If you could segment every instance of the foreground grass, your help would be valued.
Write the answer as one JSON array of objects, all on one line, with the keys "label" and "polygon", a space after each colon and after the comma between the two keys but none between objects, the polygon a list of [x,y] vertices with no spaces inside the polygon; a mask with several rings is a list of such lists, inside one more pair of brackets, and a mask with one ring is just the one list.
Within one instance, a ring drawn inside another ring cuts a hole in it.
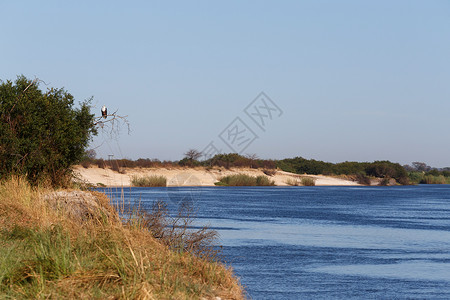
[{"label": "foreground grass", "polygon": [[147,176],[141,176],[134,175],[131,179],[131,184],[136,187],[166,187],[167,185],[167,178],[164,176],[153,175]]},{"label": "foreground grass", "polygon": [[255,176],[251,176],[244,174],[238,174],[234,175],[230,175],[222,177],[219,181],[220,182],[215,183],[216,185],[223,186],[274,186],[275,184],[273,180],[271,180],[266,176],[262,175],[254,177]]},{"label": "foreground grass", "polygon": [[153,237],[150,230],[138,221],[125,224],[120,219],[104,194],[95,193],[99,210],[90,214],[81,221],[68,212],[63,206],[52,206],[42,196],[51,191],[40,188],[32,188],[19,178],[0,183],[0,292],[1,298],[28,299],[92,298],[97,299],[199,299],[204,298],[211,299],[217,296],[228,299],[242,299],[242,289],[230,270],[220,263],[200,258],[185,251],[174,251]]}]

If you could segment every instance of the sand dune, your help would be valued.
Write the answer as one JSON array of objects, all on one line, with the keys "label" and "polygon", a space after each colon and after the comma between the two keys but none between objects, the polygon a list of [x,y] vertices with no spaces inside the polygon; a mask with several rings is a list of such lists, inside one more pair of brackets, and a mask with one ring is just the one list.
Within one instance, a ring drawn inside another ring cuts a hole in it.
[{"label": "sand dune", "polygon": [[[110,187],[125,186],[123,187],[131,186],[131,177],[135,175],[141,176],[146,175],[161,175],[167,177],[168,186],[212,186],[223,176],[235,174],[245,174],[253,176],[265,175],[263,171],[259,169],[241,168],[237,169],[233,168],[231,169],[217,168],[207,169],[202,167],[196,168],[175,168],[171,169],[159,168],[125,168],[122,173],[116,172],[106,168],[104,169],[93,166],[89,168],[85,168],[77,166],[73,169],[80,179],[95,185],[100,184]],[[330,176],[316,175],[301,175],[277,170],[275,174],[267,177],[275,181],[276,186],[287,186],[286,182],[290,179],[299,179],[302,177],[309,177],[314,178],[317,186],[355,186],[360,184],[352,181]]]}]

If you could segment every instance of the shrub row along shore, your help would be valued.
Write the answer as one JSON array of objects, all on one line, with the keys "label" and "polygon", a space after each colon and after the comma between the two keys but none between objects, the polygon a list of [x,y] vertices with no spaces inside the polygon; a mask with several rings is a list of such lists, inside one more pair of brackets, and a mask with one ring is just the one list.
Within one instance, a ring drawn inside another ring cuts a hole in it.
[{"label": "shrub row along shore", "polygon": [[108,168],[120,173],[124,173],[126,169],[139,168],[170,169],[187,167],[191,168],[202,167],[208,169],[214,168],[237,169],[247,168],[264,170],[265,175],[271,176],[278,170],[301,175],[305,174],[312,175],[337,176],[342,176],[355,181],[362,185],[373,185],[374,179],[378,179],[377,184],[383,185],[402,184],[400,185],[417,184],[450,184],[450,168],[434,169],[423,163],[414,162],[412,166],[407,165],[403,166],[399,164],[388,161],[360,162],[352,162],[332,163],[299,157],[276,160],[260,159],[247,157],[234,153],[229,154],[219,154],[205,161],[199,161],[195,159],[186,157],[179,161],[162,161],[155,159],[140,159],[136,160],[122,159],[107,161],[102,159],[86,158],[81,164],[83,167],[88,168],[94,165],[100,168]]}]

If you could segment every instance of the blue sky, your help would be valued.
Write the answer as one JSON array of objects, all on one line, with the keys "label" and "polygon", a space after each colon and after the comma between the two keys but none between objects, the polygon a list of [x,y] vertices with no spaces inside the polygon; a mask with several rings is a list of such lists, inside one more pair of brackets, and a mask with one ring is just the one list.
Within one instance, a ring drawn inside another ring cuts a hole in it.
[{"label": "blue sky", "polygon": [[[404,164],[419,160],[437,167],[450,166],[450,139],[448,118],[450,113],[450,1],[306,1],[86,1],[4,1],[0,3],[2,36],[0,75],[2,80],[15,79],[18,74],[40,78],[54,87],[64,87],[80,101],[93,96],[95,108],[99,112],[102,105],[128,116],[132,131],[129,136],[125,129],[116,137],[103,132],[91,143],[101,157],[113,153],[116,158],[138,158],[181,159],[188,148],[202,149],[212,141],[224,152],[231,152],[218,136],[237,116],[259,136],[243,153],[254,153],[263,158],[281,158],[299,156],[334,162],[388,160]],[[262,90],[284,111],[281,116],[270,120],[264,132],[242,111]]]}]

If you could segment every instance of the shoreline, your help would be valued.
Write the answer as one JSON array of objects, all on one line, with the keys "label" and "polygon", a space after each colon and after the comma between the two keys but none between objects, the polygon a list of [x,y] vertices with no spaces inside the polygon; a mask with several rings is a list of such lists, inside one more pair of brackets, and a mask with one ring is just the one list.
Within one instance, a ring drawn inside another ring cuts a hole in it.
[{"label": "shoreline", "polygon": [[219,178],[229,175],[242,174],[253,176],[258,176],[263,175],[274,181],[276,186],[291,186],[286,182],[289,180],[299,180],[304,177],[313,178],[316,186],[361,186],[357,182],[333,176],[298,174],[277,170],[274,175],[268,175],[264,173],[262,169],[240,168],[232,168],[228,169],[215,167],[213,168],[197,167],[191,168],[173,168],[169,169],[165,168],[123,168],[118,172],[108,168],[101,168],[94,166],[87,168],[78,165],[73,168],[74,172],[79,179],[95,186],[116,187],[131,187],[131,178],[134,176],[148,176],[152,175],[163,176],[167,178],[167,187],[186,186],[203,186],[207,187],[216,186],[214,183],[219,181]]}]

